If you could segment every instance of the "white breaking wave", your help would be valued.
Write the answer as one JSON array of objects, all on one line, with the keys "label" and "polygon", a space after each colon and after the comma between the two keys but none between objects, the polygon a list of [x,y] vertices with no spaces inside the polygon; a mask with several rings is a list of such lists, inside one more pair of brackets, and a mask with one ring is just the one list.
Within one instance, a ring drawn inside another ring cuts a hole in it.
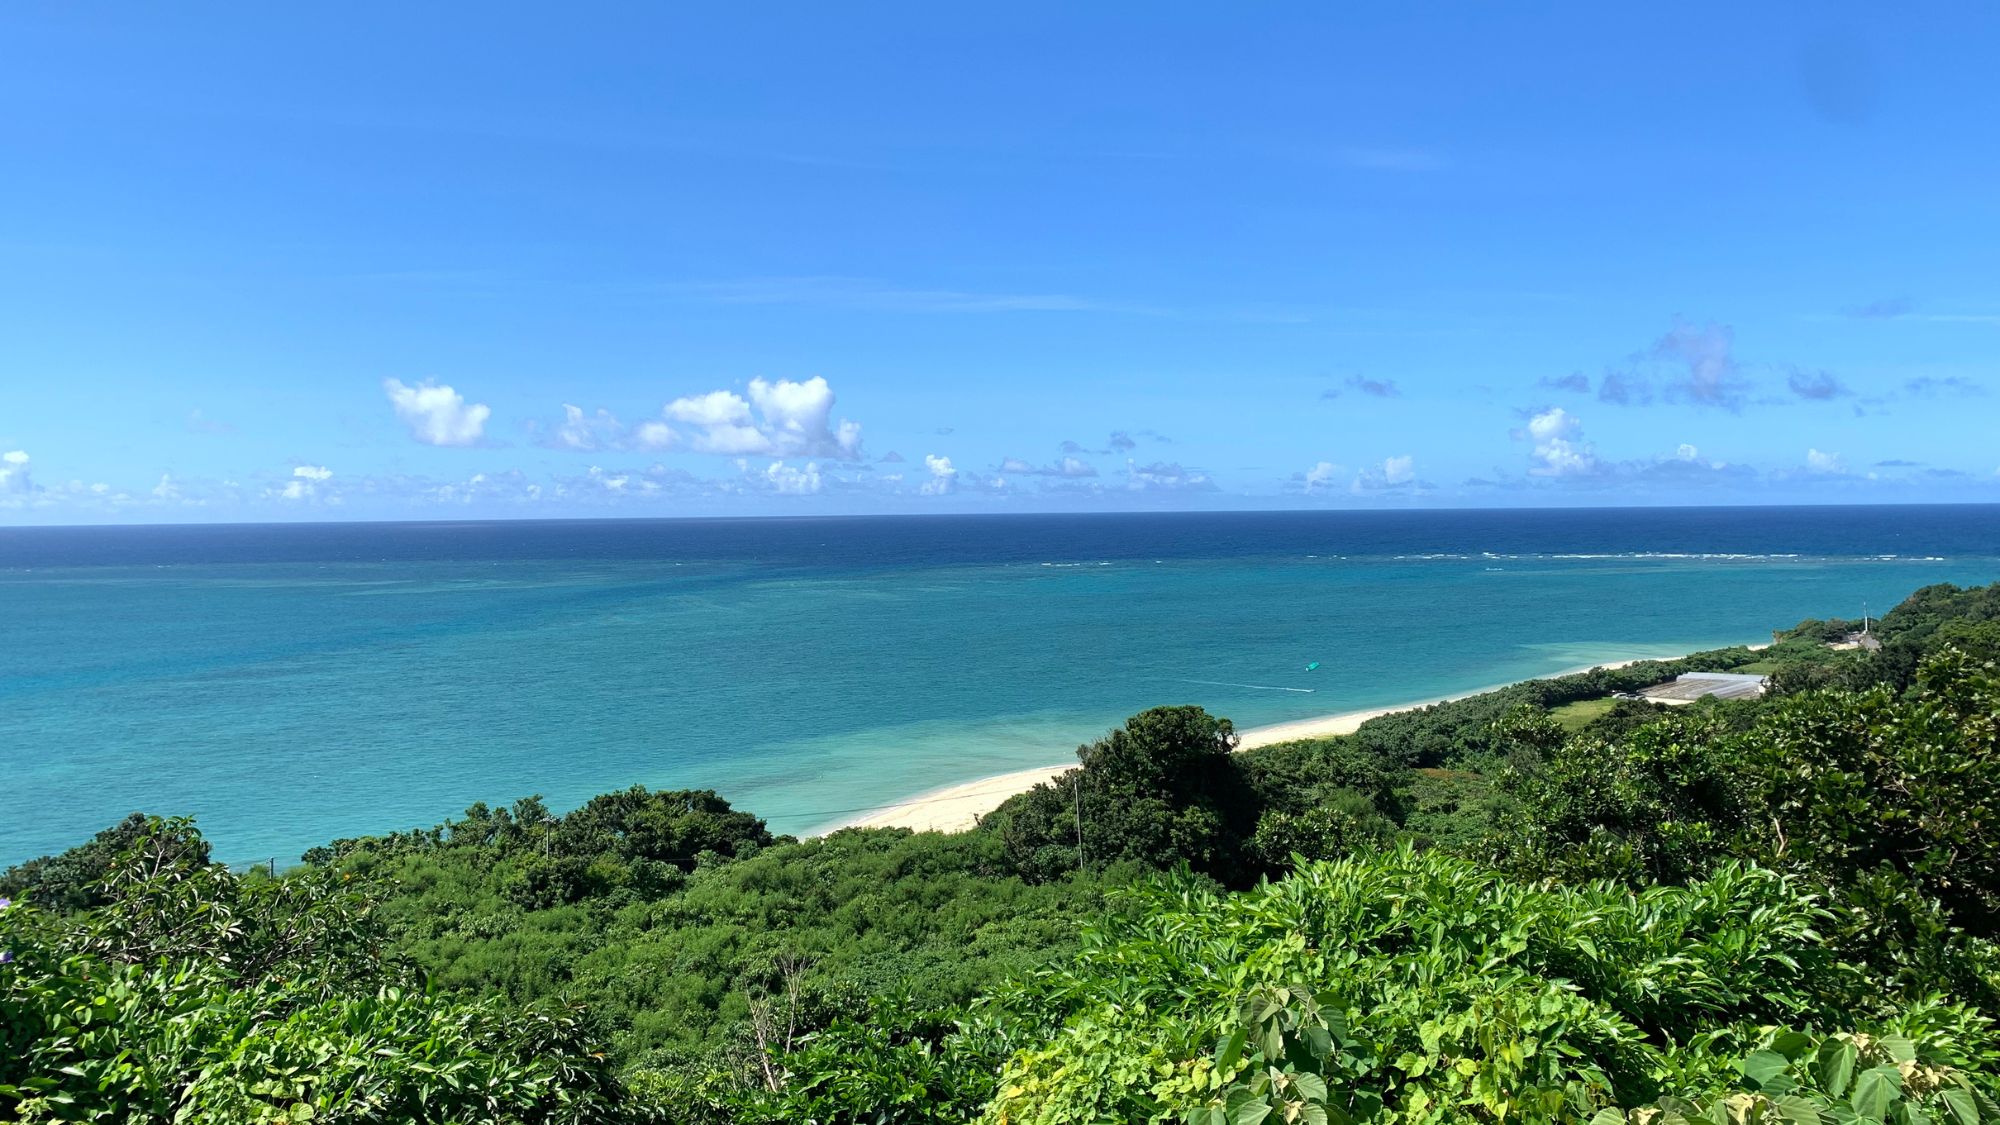
[{"label": "white breaking wave", "polygon": [[1553,553],[1440,552],[1384,556],[1389,561],[1495,561],[1508,560],[1525,561],[1688,560],[1711,561],[1801,561],[1839,562],[1856,561],[1946,562],[1952,560],[1943,556],[1903,556],[1892,554],[1865,556],[1833,555],[1808,555],[1796,553],[1680,552],[1645,551],[1589,553],[1573,552]]}]

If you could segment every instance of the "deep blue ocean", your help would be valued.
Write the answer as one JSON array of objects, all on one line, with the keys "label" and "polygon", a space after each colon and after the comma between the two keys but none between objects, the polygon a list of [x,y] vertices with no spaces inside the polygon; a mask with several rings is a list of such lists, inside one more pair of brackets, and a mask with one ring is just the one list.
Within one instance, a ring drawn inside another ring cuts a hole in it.
[{"label": "deep blue ocean", "polygon": [[1606,660],[1761,640],[1804,617],[1879,613],[1922,584],[2000,581],[2000,506],[1954,507],[1170,514],[0,529],[0,865],[72,845],[132,810],[196,816],[222,860],[280,859],[335,837],[430,825],[469,805],[540,793],[558,810],[626,785],[714,788],[784,831],[806,831],[944,784],[1066,759],[1076,745],[1147,705],[1195,702],[1249,726],[1426,698]]}]

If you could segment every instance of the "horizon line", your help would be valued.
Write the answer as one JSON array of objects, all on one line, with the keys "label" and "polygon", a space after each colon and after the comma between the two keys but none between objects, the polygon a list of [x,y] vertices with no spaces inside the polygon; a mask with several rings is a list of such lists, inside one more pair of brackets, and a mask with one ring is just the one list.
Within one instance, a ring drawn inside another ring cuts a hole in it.
[{"label": "horizon line", "polygon": [[748,513],[732,514],[494,516],[458,518],[399,518],[56,523],[0,524],[0,534],[21,531],[112,529],[330,527],[582,523],[735,522],[990,519],[1010,519],[1054,516],[1077,517],[1276,515],[1388,515],[1642,511],[1795,510],[1803,509],[1872,510],[1899,508],[2000,508],[2000,501],[1909,501],[1870,503],[1830,502],[1682,504],[1606,504],[1434,507],[1354,507],[1338,508],[1272,507],[1073,510],[837,513],[805,514]]}]

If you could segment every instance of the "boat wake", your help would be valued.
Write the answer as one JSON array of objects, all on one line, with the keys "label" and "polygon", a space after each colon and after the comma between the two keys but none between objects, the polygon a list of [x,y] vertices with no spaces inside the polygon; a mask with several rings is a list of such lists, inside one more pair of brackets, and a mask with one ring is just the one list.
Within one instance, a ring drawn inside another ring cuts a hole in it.
[{"label": "boat wake", "polygon": [[1313,693],[1316,689],[1309,688],[1267,685],[1193,679],[1184,679],[1178,682],[1216,686],[1224,686],[1256,690],[1279,691],[1302,693]]}]

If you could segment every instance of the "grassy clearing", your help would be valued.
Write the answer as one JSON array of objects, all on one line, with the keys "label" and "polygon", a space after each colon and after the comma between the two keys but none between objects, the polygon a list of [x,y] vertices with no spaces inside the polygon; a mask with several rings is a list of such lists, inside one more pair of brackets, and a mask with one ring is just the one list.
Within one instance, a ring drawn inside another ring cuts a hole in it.
[{"label": "grassy clearing", "polygon": [[1609,713],[1616,702],[1611,698],[1604,698],[1576,701],[1551,710],[1550,717],[1567,732],[1576,733],[1593,721]]}]

